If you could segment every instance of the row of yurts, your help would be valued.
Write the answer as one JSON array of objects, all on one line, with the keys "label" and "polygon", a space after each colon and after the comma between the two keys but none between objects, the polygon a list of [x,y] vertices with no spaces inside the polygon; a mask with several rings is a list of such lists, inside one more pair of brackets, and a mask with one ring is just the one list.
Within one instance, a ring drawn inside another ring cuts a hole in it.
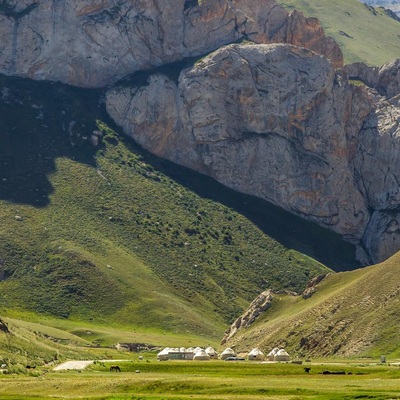
[{"label": "row of yurts", "polygon": [[[165,348],[157,354],[157,359],[161,361],[170,360],[203,360],[218,359],[225,360],[230,357],[236,357],[235,351],[231,348],[227,348],[219,355],[214,348],[210,347],[204,349],[200,347],[192,348],[170,348]],[[257,348],[255,348],[248,353],[247,360],[262,361],[266,359],[269,361],[290,361],[290,355],[283,349],[275,348],[265,356],[263,352]]]}]

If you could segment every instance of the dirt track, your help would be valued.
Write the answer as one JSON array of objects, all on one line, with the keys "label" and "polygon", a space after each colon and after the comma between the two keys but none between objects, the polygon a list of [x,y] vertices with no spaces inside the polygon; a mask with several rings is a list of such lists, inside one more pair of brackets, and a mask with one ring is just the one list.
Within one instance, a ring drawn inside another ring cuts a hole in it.
[{"label": "dirt track", "polygon": [[85,369],[88,365],[92,364],[94,361],[68,361],[59,365],[54,368],[54,371],[67,370],[81,370]]}]

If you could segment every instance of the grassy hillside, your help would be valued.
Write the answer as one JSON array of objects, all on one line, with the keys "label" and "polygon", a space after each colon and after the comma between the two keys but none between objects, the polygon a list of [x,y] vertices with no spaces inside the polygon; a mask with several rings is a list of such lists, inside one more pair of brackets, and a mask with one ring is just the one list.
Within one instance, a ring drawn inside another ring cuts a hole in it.
[{"label": "grassy hillside", "polygon": [[350,63],[359,61],[363,61],[370,65],[379,66],[400,56],[400,23],[386,14],[382,8],[374,9],[363,4],[356,0],[322,0],[318,1],[310,0],[278,0],[278,2],[289,10],[296,9],[303,12],[307,16],[317,17],[320,21],[325,30],[326,34],[333,37],[338,43],[343,51],[346,63]]},{"label": "grassy hillside", "polygon": [[[337,270],[354,268],[354,249],[334,234],[292,216],[265,202],[230,191],[210,179],[153,157],[110,128],[103,110],[102,92],[78,89],[58,84],[0,77],[0,118],[2,122],[0,134],[0,271],[0,316],[40,322],[38,315],[54,318],[44,323],[55,327],[55,321],[65,321],[60,328],[97,343],[108,344],[129,332],[136,331],[141,341],[158,341],[164,334],[219,339],[226,327],[257,294],[266,288],[302,291],[310,277],[328,269],[324,264]],[[86,329],[77,329],[78,324],[99,332],[110,326],[125,333],[95,334],[85,336]],[[95,137],[101,137],[98,146],[90,144]],[[66,321],[76,324],[72,328]]]},{"label": "grassy hillside", "polygon": [[400,357],[400,350],[398,344],[400,340],[399,324],[400,316],[398,312],[400,287],[399,279],[400,267],[400,252],[381,264],[350,272],[331,274],[318,286],[315,294],[310,298],[305,300],[301,297],[276,295],[273,301],[273,306],[249,329],[241,331],[231,342],[243,349],[257,345],[269,352],[275,346],[287,347],[293,356],[353,356],[378,357],[381,353],[393,357]]}]

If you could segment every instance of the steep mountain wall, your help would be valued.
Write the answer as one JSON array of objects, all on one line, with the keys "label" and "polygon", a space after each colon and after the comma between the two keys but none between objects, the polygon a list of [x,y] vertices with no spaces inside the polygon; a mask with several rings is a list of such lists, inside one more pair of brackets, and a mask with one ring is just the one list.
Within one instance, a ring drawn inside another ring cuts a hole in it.
[{"label": "steep mountain wall", "polygon": [[[384,259],[400,248],[399,221],[400,188],[400,165],[399,96],[388,99],[359,86],[350,85],[345,73],[336,71],[327,59],[306,49],[286,44],[256,45],[226,45],[182,72],[177,83],[162,74],[151,75],[146,86],[128,87],[116,87],[107,93],[107,107],[110,114],[124,130],[143,146],[158,155],[211,176],[231,188],[266,199],[292,212],[338,232],[348,240],[359,245],[358,258],[366,264]],[[390,79],[383,92],[396,92]]]},{"label": "steep mountain wall", "polygon": [[286,11],[272,0],[260,0],[252,2],[237,0],[202,2],[183,0],[166,1],[162,0],[133,1],[127,0],[104,0],[100,1],[78,0],[57,1],[53,0],[25,0],[21,1],[5,0],[0,3],[0,72],[11,75],[27,76],[36,79],[48,79],[85,87],[105,86],[128,74],[179,60],[183,58],[204,54],[244,37],[261,43],[272,42],[285,42],[304,45],[328,56],[337,66],[342,63],[342,52],[333,40],[324,36],[318,20],[311,18],[307,19],[297,12],[289,16]]}]

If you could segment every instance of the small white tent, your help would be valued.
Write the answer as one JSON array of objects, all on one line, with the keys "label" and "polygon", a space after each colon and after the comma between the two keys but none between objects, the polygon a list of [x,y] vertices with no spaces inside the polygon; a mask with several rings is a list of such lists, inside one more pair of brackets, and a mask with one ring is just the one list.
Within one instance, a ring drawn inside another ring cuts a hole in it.
[{"label": "small white tent", "polygon": [[208,355],[204,349],[201,349],[194,354],[193,359],[194,361],[203,360],[210,360],[210,356]]},{"label": "small white tent", "polygon": [[280,348],[275,348],[269,353],[268,353],[267,357],[268,361],[275,361],[275,355],[278,353],[279,349]]},{"label": "small white tent", "polygon": [[265,355],[264,354],[260,349],[256,348],[255,348],[251,351],[250,351],[247,358],[249,359],[247,360],[262,361],[265,359]]},{"label": "small white tent", "polygon": [[235,357],[236,355],[234,351],[232,350],[234,349],[232,349],[228,347],[229,348],[227,348],[221,353],[220,357],[223,361],[224,360],[229,357]]},{"label": "small white tent", "polygon": [[218,358],[218,354],[215,350],[215,349],[211,347],[207,347],[209,348],[206,348],[205,352],[209,355],[211,359],[216,359]]},{"label": "small white tent", "polygon": [[280,349],[276,354],[274,358],[275,361],[290,361],[290,357],[288,353],[284,350],[286,349]]},{"label": "small white tent", "polygon": [[169,355],[168,357],[169,352],[171,349],[167,347],[168,348],[165,348],[157,354],[157,359],[160,361],[164,361],[169,359]]}]

